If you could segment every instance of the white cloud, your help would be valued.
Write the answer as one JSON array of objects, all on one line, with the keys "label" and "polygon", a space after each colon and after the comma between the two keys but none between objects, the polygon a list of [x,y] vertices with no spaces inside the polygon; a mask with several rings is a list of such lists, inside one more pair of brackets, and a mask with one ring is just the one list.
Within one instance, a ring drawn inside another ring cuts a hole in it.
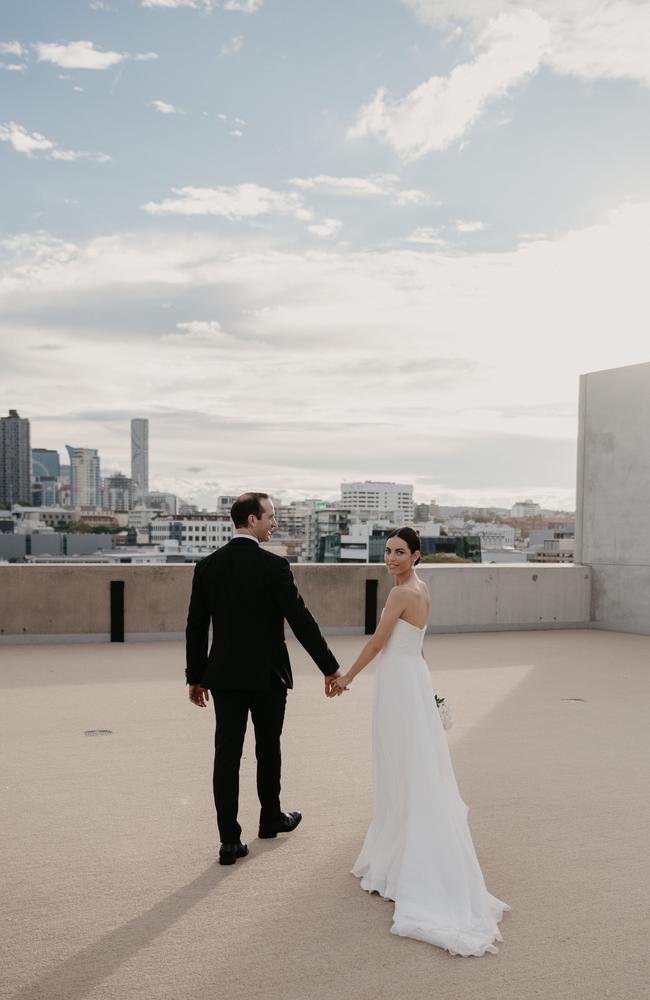
[{"label": "white cloud", "polygon": [[149,8],[166,8],[170,9],[177,8],[192,8],[196,9],[200,6],[209,9],[213,8],[209,0],[203,0],[200,3],[195,0],[141,0],[142,7]]},{"label": "white cloud", "polygon": [[66,161],[71,162],[79,160],[90,160],[98,162],[108,162],[111,158],[106,154],[67,150],[59,148],[56,143],[37,132],[30,133],[22,126],[14,122],[0,124],[0,141],[8,142],[16,152],[22,153],[31,158],[36,154],[43,153],[47,159]]},{"label": "white cloud", "polygon": [[231,11],[236,11],[251,14],[256,13],[264,4],[264,0],[224,0],[223,6],[224,10]]},{"label": "white cloud", "polygon": [[224,55],[229,56],[237,54],[242,49],[244,42],[244,36],[238,34],[222,44],[221,49],[221,53]]},{"label": "white cloud", "polygon": [[431,203],[431,196],[424,192],[417,190],[399,190],[396,185],[399,181],[399,176],[392,174],[377,174],[366,177],[340,177],[329,175],[317,175],[312,177],[292,178],[289,182],[302,190],[312,190],[326,194],[339,195],[349,197],[386,197],[390,198],[400,205],[422,205]]},{"label": "white cloud", "polygon": [[[117,434],[128,456],[128,417],[134,401],[157,421],[155,432],[165,444],[156,462],[169,461],[168,476],[219,448],[219,461],[242,488],[252,481],[305,490],[335,489],[341,478],[396,478],[431,475],[449,491],[498,489],[529,495],[541,467],[547,493],[556,485],[569,494],[574,473],[575,403],[579,373],[647,360],[647,321],[650,293],[646,275],[650,246],[650,202],[616,208],[601,224],[499,253],[436,251],[427,246],[352,252],[335,245],[292,253],[258,233],[234,240],[174,228],[138,235],[119,234],[74,244],[38,232],[0,241],[0,332],[17,367],[28,342],[62,344],[78,366],[79,385],[92,385],[92,408],[122,411],[109,425],[93,423],[94,441],[108,464]],[[63,446],[63,434],[90,426],[74,419],[52,366],[10,369],[3,363],[3,373],[47,447]],[[521,378],[521,334],[544,346]],[[172,299],[187,324],[174,328],[160,304]],[[208,344],[217,344],[219,365],[206,363]],[[197,341],[159,342],[162,335],[195,337]],[[246,348],[243,365],[237,344]],[[105,352],[108,337],[116,350]]]},{"label": "white cloud", "polygon": [[448,242],[438,236],[438,230],[431,227],[418,227],[404,240],[405,242],[428,245],[442,246],[446,246]]},{"label": "white cloud", "polygon": [[206,321],[196,321],[180,322],[175,325],[180,333],[165,334],[160,338],[163,343],[177,344],[181,346],[207,347],[212,348],[227,345],[232,345],[237,341],[223,330],[220,323],[216,320]]},{"label": "white cloud", "polygon": [[6,63],[0,61],[0,68],[7,70],[7,71],[24,73],[27,69],[26,64]]},{"label": "white cloud", "polygon": [[327,238],[336,234],[341,227],[342,224],[340,220],[333,218],[325,218],[322,223],[308,226],[308,231],[315,235]]},{"label": "white cloud", "polygon": [[478,221],[468,221],[456,220],[456,228],[458,232],[465,233],[473,233],[482,231],[486,228],[485,223]]},{"label": "white cloud", "polygon": [[49,158],[53,160],[58,160],[66,162],[89,161],[104,163],[110,162],[111,158],[108,154],[102,153],[95,153],[83,151],[79,151],[60,149],[54,149]]},{"label": "white cloud", "polygon": [[234,129],[229,132],[231,136],[239,138],[243,136],[243,133],[241,129]]},{"label": "white cloud", "polygon": [[304,190],[318,190],[328,193],[347,195],[385,195],[392,192],[392,186],[398,179],[396,175],[386,174],[380,174],[370,177],[339,177],[328,175],[320,175],[303,178],[298,177],[291,179],[290,183]]},{"label": "white cloud", "polygon": [[398,205],[409,206],[425,205],[431,203],[431,196],[422,191],[413,189],[407,189],[395,193],[395,200]]},{"label": "white cloud", "polygon": [[34,47],[39,62],[49,62],[66,69],[79,69],[104,70],[125,60],[146,61],[157,59],[158,55],[154,52],[134,54],[111,51],[104,51],[97,49],[91,41],[83,40],[66,44],[48,43],[35,43]]},{"label": "white cloud", "polygon": [[168,103],[161,100],[155,100],[150,103],[160,113],[165,115],[178,113],[174,105]]},{"label": "white cloud", "polygon": [[[210,13],[219,6],[219,0],[141,0],[141,6],[145,8],[162,8],[173,9],[186,8],[200,10],[206,13]],[[264,0],[225,0],[220,4],[225,11],[234,11],[249,14],[255,13],[264,5]]]},{"label": "white cloud", "polygon": [[382,87],[374,98],[360,110],[355,123],[348,133],[349,138],[373,136],[392,146],[405,161],[413,161],[434,150],[443,150],[462,137],[483,112],[488,102],[504,95],[514,86],[538,68],[542,51],[548,41],[549,27],[542,18],[527,10],[502,14],[487,26],[476,43],[477,54],[473,60],[455,67],[447,77],[435,76],[421,84],[402,99],[392,99]]},{"label": "white cloud", "polygon": [[26,50],[22,45],[22,44],[16,41],[10,42],[0,42],[0,54],[9,55],[22,56],[26,54]]},{"label": "white cloud", "polygon": [[0,141],[9,142],[15,151],[25,154],[30,157],[36,152],[46,152],[54,149],[55,144],[44,136],[37,132],[29,133],[25,128],[14,122],[10,122],[0,126]]},{"label": "white cloud", "polygon": [[201,188],[189,186],[171,189],[176,197],[159,202],[149,202],[143,206],[144,210],[155,215],[211,215],[222,216],[231,220],[254,217],[266,214],[288,215],[304,221],[310,220],[313,213],[305,207],[301,197],[293,193],[278,192],[252,183],[214,188]]},{"label": "white cloud", "polygon": [[[586,79],[609,78],[627,78],[650,84],[650,64],[647,41],[650,36],[650,5],[643,0],[569,0],[526,0],[526,9],[544,18],[549,30],[549,39],[539,61],[557,73]],[[464,23],[473,35],[481,32],[502,13],[515,11],[521,7],[515,0],[403,0],[425,23],[442,30]]]}]

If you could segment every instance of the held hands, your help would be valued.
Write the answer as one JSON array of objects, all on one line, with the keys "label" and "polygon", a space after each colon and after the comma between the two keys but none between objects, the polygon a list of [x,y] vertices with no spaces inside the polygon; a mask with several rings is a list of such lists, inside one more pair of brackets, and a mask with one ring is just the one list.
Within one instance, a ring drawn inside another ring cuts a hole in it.
[{"label": "held hands", "polygon": [[330,698],[340,696],[344,691],[348,690],[348,684],[350,683],[346,675],[341,675],[339,671],[335,674],[331,675],[325,678],[325,695]]}]

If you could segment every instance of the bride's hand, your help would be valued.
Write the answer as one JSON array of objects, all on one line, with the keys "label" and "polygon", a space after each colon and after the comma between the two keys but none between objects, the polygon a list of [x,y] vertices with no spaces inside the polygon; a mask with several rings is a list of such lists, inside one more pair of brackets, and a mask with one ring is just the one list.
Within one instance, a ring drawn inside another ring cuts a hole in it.
[{"label": "bride's hand", "polygon": [[333,680],[331,689],[333,696],[339,695],[344,691],[348,690],[348,686],[350,682],[347,677],[347,675],[344,675],[337,677]]}]

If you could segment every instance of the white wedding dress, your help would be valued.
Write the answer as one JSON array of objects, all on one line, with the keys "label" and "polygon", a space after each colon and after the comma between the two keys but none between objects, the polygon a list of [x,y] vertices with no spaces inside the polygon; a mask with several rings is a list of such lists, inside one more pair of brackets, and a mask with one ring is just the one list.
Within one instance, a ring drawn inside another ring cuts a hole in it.
[{"label": "white wedding dress", "polygon": [[499,951],[493,942],[502,940],[498,925],[508,905],[488,893],[467,824],[467,808],[459,792],[422,649],[425,630],[399,619],[378,659],[374,693],[373,739],[373,775],[374,797],[372,821],[352,873],[361,879],[361,887],[395,902],[392,933],[425,941],[449,951],[452,955],[478,956]]}]

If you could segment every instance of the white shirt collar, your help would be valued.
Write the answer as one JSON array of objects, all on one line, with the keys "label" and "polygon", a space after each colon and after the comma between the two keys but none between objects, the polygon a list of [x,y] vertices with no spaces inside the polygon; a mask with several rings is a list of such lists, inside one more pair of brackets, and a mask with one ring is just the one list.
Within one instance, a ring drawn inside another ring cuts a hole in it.
[{"label": "white shirt collar", "polygon": [[234,534],[231,540],[242,538],[243,539],[248,539],[254,542],[259,545],[259,541],[256,537],[252,535],[240,534]]}]

